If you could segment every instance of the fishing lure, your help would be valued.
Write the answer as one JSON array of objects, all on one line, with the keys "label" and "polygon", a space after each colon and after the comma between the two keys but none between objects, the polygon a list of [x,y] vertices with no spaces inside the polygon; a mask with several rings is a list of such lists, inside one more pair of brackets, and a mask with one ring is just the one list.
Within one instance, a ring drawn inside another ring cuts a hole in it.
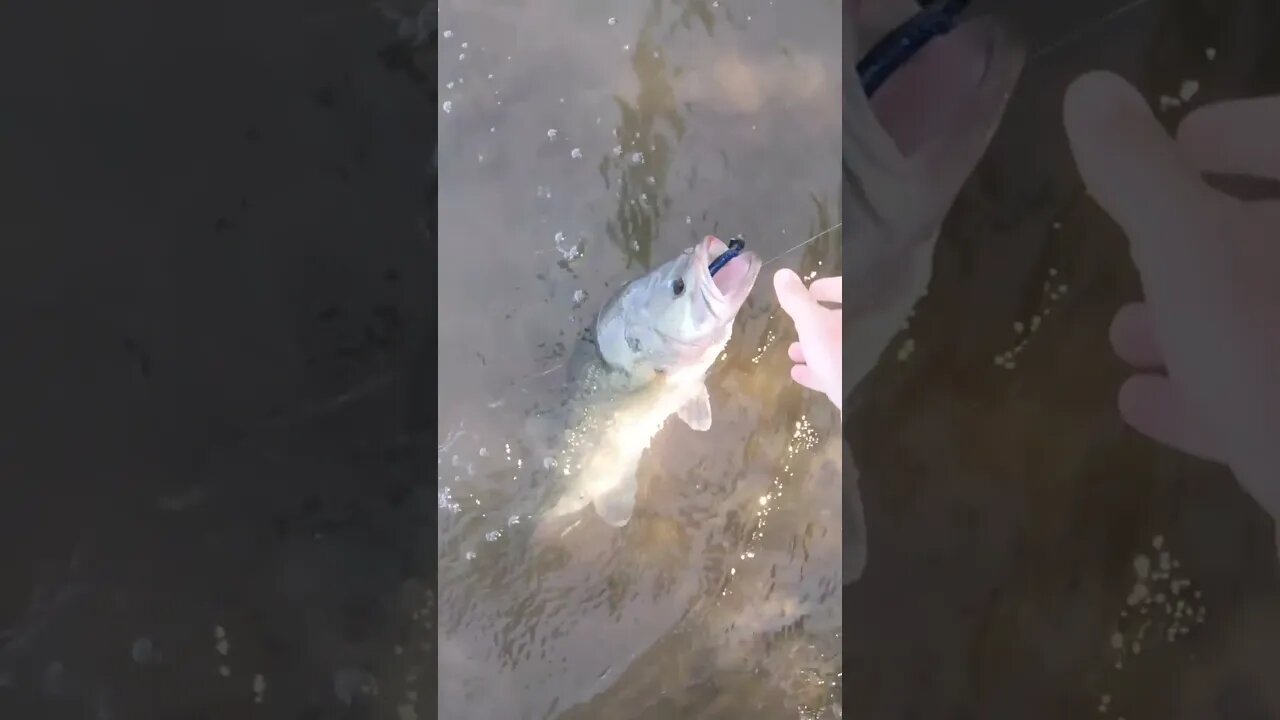
[{"label": "fishing lure", "polygon": [[860,82],[868,99],[901,67],[933,39],[950,31],[957,25],[959,16],[968,5],[970,0],[939,0],[924,7],[915,15],[873,46],[856,66]]},{"label": "fishing lure", "polygon": [[738,255],[745,249],[745,241],[740,235],[731,239],[728,243],[728,249],[710,263],[709,268],[710,275],[713,276],[729,262]]}]

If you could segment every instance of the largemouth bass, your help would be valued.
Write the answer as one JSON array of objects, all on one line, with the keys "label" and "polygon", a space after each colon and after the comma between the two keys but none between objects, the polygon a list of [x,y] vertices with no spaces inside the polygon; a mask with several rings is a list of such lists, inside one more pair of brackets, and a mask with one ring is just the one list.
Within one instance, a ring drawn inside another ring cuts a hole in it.
[{"label": "largemouth bass", "polygon": [[643,454],[657,433],[673,415],[694,431],[707,431],[712,425],[712,410],[705,380],[707,372],[723,352],[731,336],[735,318],[754,285],[761,268],[759,257],[748,250],[731,258],[712,275],[709,265],[729,249],[722,240],[709,236],[675,258],[623,286],[600,310],[593,333],[580,343],[571,362],[565,404],[556,414],[567,429],[549,463],[553,479],[548,488],[553,498],[542,519],[552,521],[570,516],[590,505],[604,522],[616,527],[627,525],[633,513],[637,494],[636,470]]}]

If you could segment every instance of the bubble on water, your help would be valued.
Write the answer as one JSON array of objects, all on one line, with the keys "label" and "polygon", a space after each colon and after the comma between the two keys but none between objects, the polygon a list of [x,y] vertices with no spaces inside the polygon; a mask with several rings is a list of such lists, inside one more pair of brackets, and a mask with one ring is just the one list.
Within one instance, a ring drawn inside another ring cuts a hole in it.
[{"label": "bubble on water", "polygon": [[493,542],[501,538],[501,530],[494,530],[485,534],[485,540],[488,542]]},{"label": "bubble on water", "polygon": [[572,158],[577,159],[582,158],[582,152],[580,148],[573,148],[570,153]]},{"label": "bubble on water", "polygon": [[451,113],[453,106],[452,101],[447,100],[442,103],[442,110],[446,113]]},{"label": "bubble on water", "polygon": [[450,487],[444,487],[438,490],[438,509],[447,511],[452,513],[456,513],[460,511],[460,504],[453,499]]},{"label": "bubble on water", "polygon": [[623,149],[621,145],[617,145],[612,149],[612,153],[614,157],[619,157],[623,154]]},{"label": "bubble on water", "polygon": [[616,26],[618,20],[614,17],[610,17],[609,19],[608,17],[608,25],[612,26]]},{"label": "bubble on water", "polygon": [[630,44],[625,44],[622,49],[625,51],[630,51],[631,47]]},{"label": "bubble on water", "polygon": [[1189,79],[1182,82],[1179,91],[1179,96],[1181,100],[1185,102],[1190,101],[1195,94],[1199,91],[1200,87],[1199,82],[1193,79]]},{"label": "bubble on water", "polygon": [[451,30],[445,30],[442,32],[442,36],[447,39],[452,37],[453,35],[453,31]]},{"label": "bubble on water", "polygon": [[551,469],[556,467],[557,463],[555,459],[548,456],[543,459],[543,464],[545,469]]},{"label": "bubble on water", "polygon": [[490,80],[494,79],[495,75],[491,73],[487,75],[487,79],[491,79]]},{"label": "bubble on water", "polygon": [[487,449],[488,448],[481,447],[478,451],[479,456],[482,457],[487,457],[489,453]]},{"label": "bubble on water", "polygon": [[719,0],[713,0],[712,5],[713,8],[718,8],[720,5]]},{"label": "bubble on water", "polygon": [[474,551],[467,551],[464,556],[466,560],[470,561],[475,559],[477,555]]},{"label": "bubble on water", "polygon": [[641,152],[634,152],[630,157],[631,162],[634,164],[641,165],[645,163],[645,155]]},{"label": "bubble on water", "polygon": [[457,60],[461,61],[465,60],[466,56],[466,53],[460,53]]},{"label": "bubble on water", "polygon": [[464,49],[468,48],[469,43],[464,41],[460,45],[460,47]]},{"label": "bubble on water", "polygon": [[555,128],[551,128],[546,132],[548,140],[555,140],[556,136],[557,136],[558,132]]},{"label": "bubble on water", "polygon": [[577,289],[573,295],[574,308],[579,307],[584,303],[588,296],[588,295],[583,289]]},{"label": "bubble on water", "polygon": [[496,128],[495,127],[491,127],[489,130],[490,133],[494,133],[496,132]]},{"label": "bubble on water", "polygon": [[692,220],[691,216],[686,216],[685,220],[686,224],[692,225]]},{"label": "bubble on water", "polygon": [[646,181],[649,185],[653,185],[656,184],[656,180],[654,176],[647,176]]},{"label": "bubble on water", "polygon": [[449,81],[451,82],[446,83],[446,88],[449,89],[453,89],[453,88],[455,84],[453,81]]},{"label": "bubble on water", "polygon": [[555,235],[555,246],[565,260],[570,261],[577,259],[581,253],[580,243],[565,247],[565,242],[568,236],[563,232],[557,232]]},{"label": "bubble on water", "polygon": [[519,524],[521,518],[517,515],[513,515],[508,518],[507,522],[508,526],[513,526]]}]

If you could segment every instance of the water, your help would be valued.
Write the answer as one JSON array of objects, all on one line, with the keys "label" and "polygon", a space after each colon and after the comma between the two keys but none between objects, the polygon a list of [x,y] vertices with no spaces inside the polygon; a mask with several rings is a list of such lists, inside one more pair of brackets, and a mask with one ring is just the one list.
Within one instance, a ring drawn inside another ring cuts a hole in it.
[{"label": "water", "polygon": [[[770,275],[763,274],[709,383],[715,422],[705,435],[672,423],[658,435],[641,470],[637,517],[620,532],[586,521],[565,535],[551,558],[535,562],[521,554],[529,472],[544,460],[524,448],[523,422],[535,406],[558,401],[566,351],[619,284],[664,261],[706,234],[745,234],[749,247],[767,260],[838,223],[840,42],[838,2],[776,5],[760,2],[666,2],[588,7],[575,3],[448,3],[441,6],[440,377],[440,585],[441,718],[832,717],[839,703],[839,547],[837,414],[825,399],[791,384],[785,352],[792,332],[772,297]],[[833,232],[769,265],[825,274],[839,273],[839,232]]]}]

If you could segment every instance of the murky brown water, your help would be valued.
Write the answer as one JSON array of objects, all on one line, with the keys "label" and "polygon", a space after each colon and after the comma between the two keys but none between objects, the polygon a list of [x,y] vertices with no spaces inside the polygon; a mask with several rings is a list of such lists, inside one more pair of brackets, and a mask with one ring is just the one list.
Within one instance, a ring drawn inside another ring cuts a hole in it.
[{"label": "murky brown water", "polygon": [[838,273],[838,231],[768,266],[740,318],[726,356],[709,378],[715,424],[705,435],[672,425],[659,434],[641,467],[638,514],[621,532],[587,521],[561,538],[553,563],[530,566],[519,552],[529,466],[542,460],[524,451],[521,429],[534,404],[557,399],[565,351],[613,290],[707,234],[745,233],[751,247],[767,260],[839,222],[840,4],[826,0],[799,5],[758,2],[552,3],[455,2],[441,5],[440,224],[440,434],[440,616],[441,718],[473,718],[820,717],[838,699],[833,682],[839,669],[838,415],[826,400],[790,383],[785,355],[790,329],[777,316],[769,274],[779,266]]},{"label": "murky brown water", "polygon": [[1280,612],[1271,521],[1222,471],[1155,446],[1123,427],[1115,408],[1115,395],[1125,372],[1108,347],[1107,326],[1118,305],[1139,295],[1125,240],[1083,193],[1061,130],[1061,97],[1069,80],[1088,68],[1111,68],[1134,80],[1157,105],[1159,95],[1177,97],[1185,79],[1200,82],[1192,100],[1161,112],[1172,124],[1190,107],[1226,96],[1274,92],[1280,83],[1280,59],[1269,40],[1280,27],[1274,5],[1260,2],[1098,2],[975,3],[1017,20],[1030,40],[1027,66],[1000,133],[951,214],[938,249],[931,293],[918,307],[911,334],[916,350],[905,363],[890,354],[862,388],[865,405],[852,417],[870,537],[869,565],[862,581],[846,590],[845,710],[858,718],[1261,718],[1280,713],[1280,694],[1274,681]]}]

